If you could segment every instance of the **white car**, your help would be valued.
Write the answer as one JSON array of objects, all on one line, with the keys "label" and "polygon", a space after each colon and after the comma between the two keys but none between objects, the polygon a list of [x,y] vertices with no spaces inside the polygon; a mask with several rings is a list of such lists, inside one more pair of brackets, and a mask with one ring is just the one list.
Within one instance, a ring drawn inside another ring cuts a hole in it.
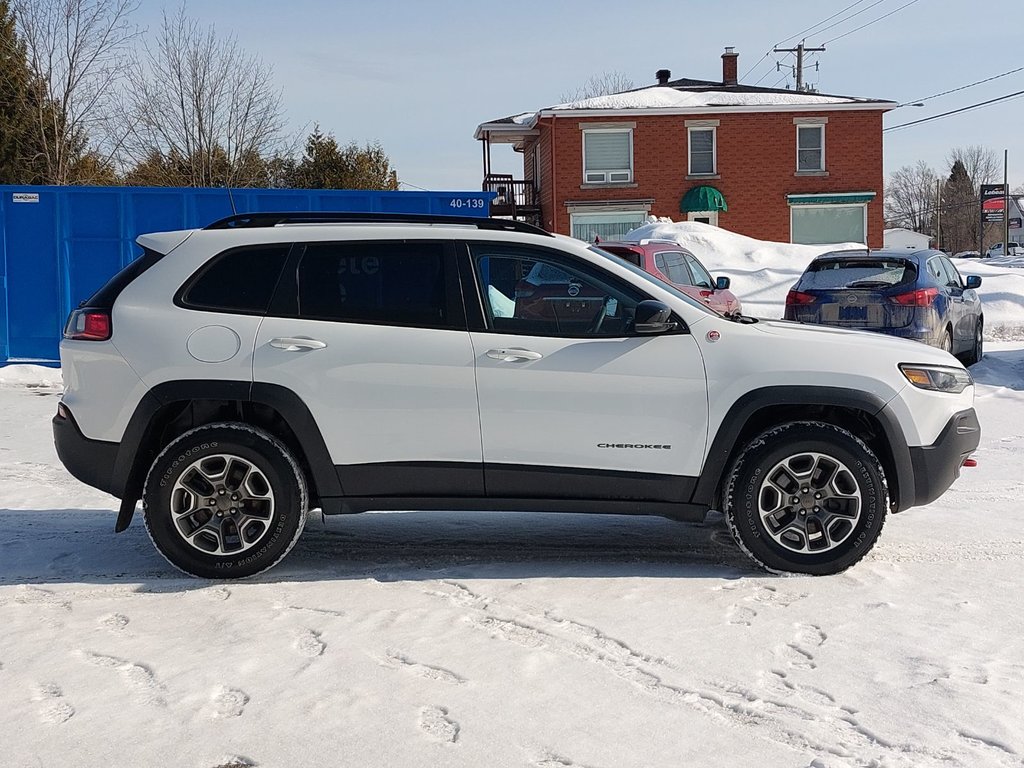
[{"label": "white car", "polygon": [[986,252],[986,258],[999,257],[1006,255],[1013,256],[1019,256],[1024,255],[1024,249],[1017,242],[1009,241],[1007,251],[1004,253],[1002,242],[996,243],[988,248]]},{"label": "white car", "polygon": [[[349,214],[256,214],[226,219],[202,230],[148,234],[137,239],[145,253],[70,315],[60,352],[66,388],[53,423],[58,454],[73,476],[122,499],[116,530],[126,529],[141,497],[146,526],[158,550],[181,571],[208,578],[245,577],[274,566],[296,543],[310,507],[329,514],[391,509],[526,510],[650,514],[701,521],[709,509],[722,510],[738,545],[771,571],[834,574],[861,560],[879,535],[886,514],[929,503],[948,488],[980,441],[971,374],[941,349],[873,334],[740,317],[726,318],[638,267],[566,237],[508,220]],[[569,276],[563,296],[549,292],[538,302],[526,275],[549,267]]]}]

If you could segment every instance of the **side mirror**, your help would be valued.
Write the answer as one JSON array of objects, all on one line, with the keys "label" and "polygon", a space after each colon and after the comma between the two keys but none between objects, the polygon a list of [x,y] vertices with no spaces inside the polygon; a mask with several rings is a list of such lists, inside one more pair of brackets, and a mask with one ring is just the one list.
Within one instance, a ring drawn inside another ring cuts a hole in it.
[{"label": "side mirror", "polygon": [[654,300],[644,300],[637,305],[634,318],[634,333],[643,335],[664,333],[675,329],[679,326],[676,322],[670,320],[672,313],[671,308],[662,302]]},{"label": "side mirror", "polygon": [[730,288],[731,282],[730,277],[720,276],[715,279],[715,290],[726,290]]},{"label": "side mirror", "polygon": [[970,275],[966,277],[966,289],[976,289],[980,287],[982,283],[982,277],[974,275]]}]

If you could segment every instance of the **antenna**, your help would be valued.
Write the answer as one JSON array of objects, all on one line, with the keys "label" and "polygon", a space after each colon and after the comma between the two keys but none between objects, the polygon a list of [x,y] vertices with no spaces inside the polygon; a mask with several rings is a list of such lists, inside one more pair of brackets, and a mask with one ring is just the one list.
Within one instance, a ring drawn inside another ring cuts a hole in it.
[{"label": "antenna", "polygon": [[228,194],[229,200],[232,210],[232,214],[237,217],[237,210],[233,198],[232,191],[230,186],[225,186]]}]

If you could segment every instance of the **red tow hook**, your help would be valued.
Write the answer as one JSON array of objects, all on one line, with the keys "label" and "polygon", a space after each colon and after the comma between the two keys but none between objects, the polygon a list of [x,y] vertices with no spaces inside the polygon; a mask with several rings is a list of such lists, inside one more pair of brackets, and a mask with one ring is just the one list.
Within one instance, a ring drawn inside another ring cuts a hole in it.
[{"label": "red tow hook", "polygon": [[976,459],[972,458],[965,458],[962,463],[962,467],[977,467],[978,463]]}]

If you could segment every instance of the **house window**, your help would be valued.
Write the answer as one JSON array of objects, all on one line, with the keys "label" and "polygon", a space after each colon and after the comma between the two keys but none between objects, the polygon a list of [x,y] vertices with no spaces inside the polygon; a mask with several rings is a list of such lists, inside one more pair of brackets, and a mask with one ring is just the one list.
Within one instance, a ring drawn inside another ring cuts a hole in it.
[{"label": "house window", "polygon": [[622,239],[628,232],[644,224],[648,215],[647,211],[639,210],[635,211],[613,211],[601,213],[571,213],[571,231],[573,237],[588,242],[595,242],[595,237],[602,241]]},{"label": "house window", "polygon": [[716,128],[688,128],[689,162],[689,175],[712,175],[716,173]]},{"label": "house window", "polygon": [[797,172],[804,172],[825,171],[824,151],[824,125],[797,125]]},{"label": "house window", "polygon": [[590,184],[626,182],[632,181],[633,175],[632,150],[632,130],[585,130],[583,134],[584,182]]},{"label": "house window", "polygon": [[791,242],[803,244],[832,244],[849,242],[866,243],[866,229],[867,207],[864,203],[853,205],[796,205],[791,207]]}]

